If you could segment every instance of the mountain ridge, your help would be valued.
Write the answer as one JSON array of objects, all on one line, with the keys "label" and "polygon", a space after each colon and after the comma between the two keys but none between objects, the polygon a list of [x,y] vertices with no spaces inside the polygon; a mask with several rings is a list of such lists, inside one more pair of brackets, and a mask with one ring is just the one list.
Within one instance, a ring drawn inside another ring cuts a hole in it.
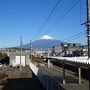
[{"label": "mountain ridge", "polygon": [[[60,40],[52,39],[39,39],[33,42],[32,43],[32,48],[49,48],[54,46],[62,42]],[[23,48],[30,48],[30,43],[28,44],[23,45]]]}]

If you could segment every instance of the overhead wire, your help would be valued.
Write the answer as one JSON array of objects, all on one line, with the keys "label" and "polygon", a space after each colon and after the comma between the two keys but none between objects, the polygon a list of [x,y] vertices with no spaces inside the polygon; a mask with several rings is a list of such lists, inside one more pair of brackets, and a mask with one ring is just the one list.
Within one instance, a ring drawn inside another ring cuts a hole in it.
[{"label": "overhead wire", "polygon": [[57,7],[61,1],[62,0],[58,0],[54,7],[44,22],[40,28],[37,32],[35,36],[36,37],[40,32],[46,24],[47,23],[49,19],[52,15]]},{"label": "overhead wire", "polygon": [[78,38],[82,36],[82,35],[86,35],[86,32],[85,32],[81,34],[65,42],[69,42]]},{"label": "overhead wire", "polygon": [[[43,24],[42,24],[41,28],[39,30],[36,35],[43,29],[43,27],[45,26],[49,19],[52,15],[53,14],[57,6],[57,7],[61,0],[58,0],[58,1],[52,11],[49,15]],[[72,5],[67,11],[65,10],[66,11],[60,20],[58,16],[57,20],[59,19],[59,21],[57,23],[60,23],[64,18],[77,4],[79,0],[77,0]],[[64,42],[65,40],[71,41],[85,34],[85,30],[84,33],[83,32],[81,32],[75,35],[65,39],[64,39]],[[80,16],[80,19],[81,19],[81,16]],[[80,0],[80,1],[82,1]],[[71,2],[72,3],[72,2]],[[81,7],[81,6],[80,6]],[[81,15],[81,14],[80,14]],[[56,21],[55,21],[56,22]],[[78,36],[79,35],[79,36]]]},{"label": "overhead wire", "polygon": [[[69,4],[64,11],[64,15],[62,16],[61,15],[60,16],[56,18],[56,20],[54,21],[53,25],[49,28],[51,29],[56,26],[55,25],[59,24],[61,22],[63,21],[64,18],[77,4],[79,2],[79,0],[73,1]],[[67,7],[71,6],[70,8]],[[72,6],[71,5],[72,5]]]},{"label": "overhead wire", "polygon": [[[54,45],[56,46],[62,43],[70,43],[70,41],[74,40],[86,34],[87,31],[85,30],[83,31],[78,33],[67,38],[60,40],[60,42],[58,42]],[[49,45],[50,41],[46,44],[45,43],[46,46]]]},{"label": "overhead wire", "polygon": [[[70,41],[74,40],[86,34],[86,29],[85,31],[78,33],[70,37],[74,37],[74,38],[69,39],[68,41],[64,42],[62,40],[58,43],[57,43],[51,47],[56,46],[57,46],[61,44],[62,43],[70,43]],[[45,43],[46,46],[49,45],[49,41],[46,45]],[[46,51],[46,48],[42,48],[45,49]],[[77,37],[75,37],[75,36],[76,36]]]},{"label": "overhead wire", "polygon": [[65,41],[73,38],[83,33],[86,33],[86,29],[85,31],[80,32],[67,38],[62,40],[63,41]]},{"label": "overhead wire", "polygon": [[[48,23],[50,27],[50,21],[52,24],[51,20],[53,20],[58,11],[60,11],[62,9],[63,5],[65,2],[65,0],[64,0],[58,5],[60,6],[57,11],[56,9],[53,14],[52,15],[52,16],[47,23],[48,26]],[[47,29],[45,30],[47,31]],[[47,27],[46,26],[46,28],[47,28]],[[44,27],[44,29],[45,29],[45,28]],[[46,32],[46,33],[47,33],[48,32]]]},{"label": "overhead wire", "polygon": [[71,7],[67,10],[67,13],[66,11],[60,20],[58,19],[61,18],[59,17],[56,19],[60,21],[56,22],[59,23],[60,23],[69,12],[76,6],[79,1],[80,0],[76,0],[75,3],[73,3]]},{"label": "overhead wire", "polygon": [[60,40],[61,42],[57,43],[58,46],[62,41],[62,43],[65,42],[67,43],[80,37],[81,36],[86,34],[87,33],[85,29],[84,31],[78,33],[67,38]]}]

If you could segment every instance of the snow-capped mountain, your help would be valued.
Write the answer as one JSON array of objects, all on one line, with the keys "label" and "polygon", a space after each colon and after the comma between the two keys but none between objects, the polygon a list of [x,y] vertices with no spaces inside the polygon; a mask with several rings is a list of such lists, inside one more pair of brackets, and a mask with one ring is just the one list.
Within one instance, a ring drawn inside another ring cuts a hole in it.
[{"label": "snow-capped mountain", "polygon": [[[61,41],[60,40],[56,40],[51,37],[47,35],[44,35],[44,36],[37,40],[32,43],[32,48],[49,48],[54,46],[60,43]],[[30,44],[26,44],[22,46],[24,47],[22,48],[30,48]]]},{"label": "snow-capped mountain", "polygon": [[39,39],[50,40],[48,39],[52,39],[54,38],[48,35],[45,35],[43,36]]}]

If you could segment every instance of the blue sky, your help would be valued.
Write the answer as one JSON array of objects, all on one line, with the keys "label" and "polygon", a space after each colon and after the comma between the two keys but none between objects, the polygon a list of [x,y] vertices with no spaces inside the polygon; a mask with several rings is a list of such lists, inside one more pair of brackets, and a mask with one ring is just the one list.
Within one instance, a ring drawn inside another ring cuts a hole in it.
[{"label": "blue sky", "polygon": [[[64,15],[65,11],[67,12],[69,8],[71,8],[74,2],[72,1],[76,1],[78,0],[61,0],[60,4],[57,7],[53,15],[51,16],[46,24],[38,34],[37,36],[37,33],[44,22],[54,7],[56,3],[59,0],[0,0],[0,47],[8,47],[15,46],[19,45],[20,36],[22,35],[23,39],[23,43],[27,44],[30,40],[30,39],[34,41],[37,39],[38,39],[44,35],[47,34],[51,36],[56,39],[62,40],[76,34],[85,30],[85,26],[81,26],[80,23],[80,4],[79,0],[78,1],[78,2],[72,10],[66,15],[65,16],[61,22],[59,22],[62,18]],[[86,21],[85,16],[86,18],[85,4],[85,0],[81,0],[82,2],[81,15],[84,21],[85,19]],[[72,41],[70,42],[78,42],[84,44],[86,44],[86,36],[84,35],[79,38]],[[72,4],[72,5],[69,4],[73,3]]]}]

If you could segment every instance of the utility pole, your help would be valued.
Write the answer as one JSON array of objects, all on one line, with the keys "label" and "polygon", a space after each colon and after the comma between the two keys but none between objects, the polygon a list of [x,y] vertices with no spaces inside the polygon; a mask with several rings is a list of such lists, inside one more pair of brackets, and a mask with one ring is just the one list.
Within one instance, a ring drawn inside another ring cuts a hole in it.
[{"label": "utility pole", "polygon": [[90,0],[87,0],[87,33],[88,45],[88,58],[90,61]]},{"label": "utility pole", "polygon": [[22,55],[22,35],[20,38],[20,72],[22,69],[21,68],[23,67],[21,67]]},{"label": "utility pole", "polygon": [[30,62],[32,59],[32,41],[30,39]]},{"label": "utility pole", "polygon": [[[87,33],[88,45],[88,60],[90,60],[90,0],[87,0]],[[89,79],[89,90],[90,90],[90,77]],[[90,76],[90,67],[88,67],[89,73]]]}]

